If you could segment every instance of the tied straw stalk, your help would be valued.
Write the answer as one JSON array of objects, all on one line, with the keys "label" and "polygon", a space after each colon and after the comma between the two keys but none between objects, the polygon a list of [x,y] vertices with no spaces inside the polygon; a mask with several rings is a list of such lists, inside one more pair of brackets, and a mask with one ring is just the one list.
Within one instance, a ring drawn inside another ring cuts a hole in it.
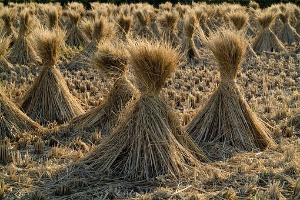
[{"label": "tied straw stalk", "polygon": [[142,41],[135,44],[131,44],[129,48],[129,60],[139,80],[141,95],[129,103],[123,111],[120,117],[118,126],[114,129],[111,135],[104,139],[97,148],[84,158],[75,164],[76,173],[82,174],[82,169],[92,173],[103,174],[109,171],[109,176],[116,178],[125,178],[131,180],[148,180],[161,175],[169,175],[175,177],[181,177],[188,176],[195,166],[201,166],[199,160],[206,160],[206,158],[182,129],[174,114],[171,112],[166,103],[160,96],[160,92],[166,79],[167,79],[177,66],[179,58],[178,52],[166,45]]},{"label": "tied straw stalk", "polygon": [[221,80],[221,82],[217,90],[215,91],[206,104],[195,116],[188,126],[187,131],[197,144],[201,146],[205,143],[221,143],[222,147],[231,146],[241,150],[250,151],[258,149],[263,149],[276,144],[271,137],[271,133],[261,120],[255,115],[241,94],[235,81],[239,69],[243,60],[246,48],[246,42],[244,36],[241,32],[232,31],[227,29],[220,29],[220,30],[211,35],[208,39],[204,39],[206,45],[211,51],[218,62]]},{"label": "tied straw stalk", "polygon": [[126,104],[132,97],[136,92],[132,84],[128,81],[126,77],[126,73],[128,65],[128,54],[121,45],[114,44],[110,43],[105,43],[107,44],[102,44],[98,51],[94,56],[91,63],[93,67],[100,70],[107,78],[111,78],[114,82],[114,84],[109,93],[106,99],[102,104],[88,112],[84,114],[73,119],[69,124],[74,128],[71,128],[77,132],[83,129],[90,131],[100,130],[102,134],[109,134],[117,122],[118,117],[122,110]]},{"label": "tied straw stalk", "polygon": [[38,53],[42,59],[43,67],[41,71],[31,87],[25,95],[21,102],[22,109],[33,119],[40,122],[41,124],[45,124],[56,121],[58,124],[65,123],[77,115],[82,114],[83,111],[80,105],[70,93],[64,78],[56,66],[59,55],[59,50],[64,38],[64,32],[59,29],[52,32],[48,30],[41,29],[36,32],[37,47]]}]

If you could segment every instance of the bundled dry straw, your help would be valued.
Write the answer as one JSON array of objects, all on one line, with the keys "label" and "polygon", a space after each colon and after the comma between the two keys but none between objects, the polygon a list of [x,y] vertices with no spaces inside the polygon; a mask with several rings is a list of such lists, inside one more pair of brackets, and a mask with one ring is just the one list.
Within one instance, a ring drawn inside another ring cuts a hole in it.
[{"label": "bundled dry straw", "polygon": [[179,14],[178,13],[174,11],[175,12],[166,12],[162,14],[158,20],[160,27],[162,35],[162,38],[164,38],[164,41],[168,43],[172,44],[173,47],[176,47],[179,43],[179,39],[176,33],[177,31],[177,23],[179,18]]},{"label": "bundled dry straw", "polygon": [[196,115],[187,127],[187,131],[194,140],[200,145],[206,142],[213,143],[222,143],[223,147],[230,146],[243,150],[250,151],[257,149],[262,149],[275,144],[272,138],[269,129],[267,129],[261,120],[254,114],[241,94],[235,81],[239,69],[243,60],[246,48],[246,43],[243,35],[239,32],[234,32],[225,29],[221,29],[210,36],[206,43],[207,47],[211,50],[219,65],[219,69],[221,78],[221,82],[218,88],[212,95],[207,103]]},{"label": "bundled dry straw", "polygon": [[38,57],[34,48],[34,45],[31,36],[35,23],[33,18],[29,10],[26,9],[21,12],[20,21],[20,26],[18,36],[11,49],[10,52],[8,59],[12,64],[26,65],[33,64],[40,64],[40,60]]},{"label": "bundled dry straw", "polygon": [[118,27],[118,34],[120,39],[125,42],[126,41],[127,41],[130,36],[130,32],[132,25],[133,20],[132,16],[127,16],[123,14],[120,14],[117,19]]},{"label": "bundled dry straw", "polygon": [[35,122],[31,119],[18,108],[4,93],[2,88],[0,88],[0,139],[4,139],[6,137],[12,138],[18,133],[30,131],[35,131],[42,130],[42,128]]},{"label": "bundled dry straw", "polygon": [[280,13],[279,15],[279,19],[282,21],[283,25],[281,31],[279,32],[279,36],[278,38],[284,43],[290,45],[292,44],[300,41],[300,37],[298,33],[296,31],[290,24],[290,15],[291,15],[290,11],[285,11],[284,13]]},{"label": "bundled dry straw", "polygon": [[149,26],[149,25],[151,18],[150,14],[145,10],[138,10],[135,14],[139,22],[139,29],[137,35],[140,37],[150,39],[154,37],[154,35]]},{"label": "bundled dry straw", "polygon": [[0,36],[0,73],[3,72],[9,73],[14,67],[13,66],[6,58],[6,53],[10,43],[10,37],[6,37],[2,36],[1,38]]},{"label": "bundled dry straw", "polygon": [[276,16],[276,14],[270,10],[267,10],[258,15],[257,19],[262,27],[262,29],[259,33],[254,39],[253,43],[252,44],[253,50],[258,54],[260,54],[265,51],[270,52],[274,52],[272,51],[279,52],[286,52],[286,50],[284,46],[270,28],[270,27]]},{"label": "bundled dry straw", "polygon": [[94,23],[92,39],[88,45],[78,54],[74,57],[72,59],[69,64],[66,65],[67,69],[71,70],[88,69],[90,66],[90,59],[98,49],[98,46],[100,43],[109,42],[114,38],[115,34],[114,28],[113,24],[108,22],[106,18],[107,17],[102,17],[99,19],[95,21],[97,22]]},{"label": "bundled dry straw", "polygon": [[[130,63],[134,69],[140,81],[140,90],[142,93],[140,97],[131,101],[127,106],[121,116],[119,124],[107,138],[91,153],[76,164],[79,173],[82,174],[81,168],[88,172],[93,172],[99,174],[105,174],[107,171],[111,177],[118,178],[125,178],[131,180],[146,180],[154,178],[161,175],[170,175],[174,177],[180,177],[187,176],[194,166],[200,167],[199,159],[204,159],[202,152],[198,149],[185,132],[181,130],[180,125],[174,114],[169,109],[166,103],[159,95],[165,81],[177,66],[179,58],[178,53],[174,50],[165,45],[157,43],[151,44],[147,42],[140,42],[135,45],[131,45],[129,50],[130,54]],[[198,155],[197,159],[194,155]]]},{"label": "bundled dry straw", "polygon": [[64,123],[76,116],[83,113],[83,111],[79,104],[70,93],[64,78],[56,67],[57,61],[59,57],[59,50],[65,33],[60,30],[56,30],[52,32],[48,30],[38,30],[37,34],[37,49],[39,54],[42,59],[43,67],[41,71],[30,89],[25,95],[21,103],[22,109],[33,119],[40,122],[41,124],[45,124],[56,121],[58,124]]},{"label": "bundled dry straw", "polygon": [[3,35],[7,37],[11,37],[11,41],[12,43],[16,40],[17,36],[17,34],[14,28],[13,24],[16,17],[16,10],[7,8],[2,9],[1,18],[4,22],[4,24],[1,35]]},{"label": "bundled dry straw", "polygon": [[96,130],[101,131],[102,134],[107,134],[111,133],[112,128],[115,126],[119,115],[126,104],[132,97],[136,93],[134,88],[132,84],[128,81],[125,74],[127,69],[128,63],[128,55],[122,46],[109,43],[103,44],[95,55],[91,63],[93,67],[100,70],[106,78],[110,78],[115,82],[109,93],[106,99],[102,104],[88,112],[76,118],[70,122],[70,124],[75,132],[77,132],[83,129],[91,132]]},{"label": "bundled dry straw", "polygon": [[182,46],[187,55],[187,59],[190,63],[191,60],[196,60],[200,59],[200,56],[194,42],[195,30],[198,23],[198,22],[194,13],[190,13],[192,14],[187,15],[184,23],[184,33],[183,44]]},{"label": "bundled dry straw", "polygon": [[86,36],[84,32],[80,29],[79,24],[82,17],[81,13],[73,10],[69,10],[67,13],[71,23],[71,28],[67,31],[66,44],[72,47],[77,47],[77,48],[81,47],[85,47],[85,46],[89,41],[88,37]]},{"label": "bundled dry straw", "polygon": [[54,7],[50,7],[47,11],[48,19],[48,26],[50,30],[54,30],[59,28],[59,18],[61,14],[57,8],[53,6]]}]

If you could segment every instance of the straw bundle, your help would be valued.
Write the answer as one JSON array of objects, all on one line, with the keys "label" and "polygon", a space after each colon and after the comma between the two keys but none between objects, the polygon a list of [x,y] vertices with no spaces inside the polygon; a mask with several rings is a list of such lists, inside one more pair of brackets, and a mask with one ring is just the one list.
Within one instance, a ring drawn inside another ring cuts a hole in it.
[{"label": "straw bundle", "polygon": [[73,130],[77,131],[84,130],[92,131],[99,130],[103,134],[109,134],[116,123],[119,115],[122,110],[126,104],[132,97],[135,92],[133,85],[128,81],[125,74],[127,69],[128,61],[128,56],[122,47],[115,44],[107,43],[102,45],[98,52],[95,55],[92,61],[92,66],[100,70],[105,76],[105,77],[113,79],[114,84],[107,97],[105,101],[101,105],[82,115],[77,117],[70,122],[71,126],[73,126]]},{"label": "straw bundle", "polygon": [[135,14],[139,22],[140,27],[139,28],[137,35],[143,38],[147,38],[150,39],[154,37],[153,33],[149,27],[150,19],[151,21],[150,14],[145,10],[138,10]]},{"label": "straw bundle", "polygon": [[187,127],[187,131],[196,142],[200,145],[204,142],[216,143],[221,142],[224,147],[229,145],[242,150],[251,151],[258,148],[262,149],[275,144],[270,135],[270,131],[266,128],[260,119],[254,114],[241,94],[235,81],[239,69],[243,60],[246,48],[246,43],[243,35],[239,32],[234,32],[224,29],[222,29],[211,35],[205,42],[208,47],[212,52],[214,56],[218,61],[220,74],[221,78],[221,82],[218,88],[210,98],[206,105],[200,110]]},{"label": "straw bundle", "polygon": [[39,54],[42,59],[43,67],[41,71],[32,86],[25,95],[21,103],[22,109],[33,119],[40,122],[42,124],[55,121],[60,124],[70,120],[77,115],[82,114],[83,111],[79,104],[70,93],[64,78],[56,67],[57,61],[59,57],[59,49],[63,41],[64,33],[59,29],[53,32],[46,30],[39,30],[37,33],[37,49]]},{"label": "straw bundle", "polygon": [[54,30],[59,28],[59,18],[61,14],[56,7],[50,7],[47,12],[48,18],[48,26],[50,30]]},{"label": "straw bundle", "polygon": [[197,27],[198,22],[194,13],[192,13],[187,16],[184,23],[184,31],[183,46],[182,44],[183,49],[186,53],[188,62],[189,62],[196,59],[196,60],[200,59],[200,56],[194,42],[195,31],[196,25]]},{"label": "straw bundle", "polygon": [[12,64],[11,63],[7,61],[6,56],[6,52],[9,46],[10,42],[10,37],[2,37],[4,36],[0,37],[0,73],[4,72],[8,73],[14,68]]},{"label": "straw bundle", "polygon": [[12,138],[18,133],[29,131],[35,131],[42,130],[42,128],[37,123],[32,120],[17,107],[4,93],[2,88],[0,88],[0,139],[4,139],[6,137]]},{"label": "straw bundle", "polygon": [[95,52],[97,52],[99,43],[104,41],[107,42],[111,41],[114,37],[115,33],[113,24],[108,22],[105,16],[100,18],[94,23],[92,39],[90,42],[80,53],[73,57],[69,64],[66,65],[67,69],[71,70],[88,69],[90,66],[90,57],[94,55]]},{"label": "straw bundle", "polygon": [[127,41],[128,37],[129,37],[129,33],[132,26],[133,18],[131,16],[127,16],[123,14],[120,14],[117,19],[118,26],[118,30],[119,38],[123,41]]},{"label": "straw bundle", "polygon": [[[234,26],[234,28],[238,31],[245,31],[245,27],[248,22],[249,18],[249,15],[244,11],[235,11],[227,15],[229,19]],[[259,59],[253,49],[251,45],[247,41],[246,51],[249,56],[249,57],[253,57],[259,60]]]},{"label": "straw bundle", "polygon": [[20,18],[20,26],[18,36],[13,45],[10,52],[8,59],[12,64],[27,65],[31,63],[36,64],[40,64],[40,60],[37,55],[33,47],[33,44],[31,36],[35,23],[31,15],[29,10],[26,9],[22,11]]},{"label": "straw bundle", "polygon": [[12,44],[13,44],[17,37],[17,34],[13,26],[15,18],[16,18],[16,10],[7,8],[4,8],[2,11],[1,18],[4,22],[4,27],[3,27],[1,35],[3,35],[7,37],[11,37],[11,40]]},{"label": "straw bundle", "polygon": [[66,40],[66,44],[70,46],[79,48],[80,47],[85,47],[89,40],[87,36],[82,31],[79,26],[79,23],[81,19],[82,18],[81,13],[75,12],[77,11],[69,10],[67,14],[70,20],[71,24],[71,28],[68,30]]},{"label": "straw bundle", "polygon": [[201,31],[207,36],[209,35],[211,31],[210,30],[207,24],[207,20],[208,16],[202,9],[196,9],[196,13],[195,13],[200,26],[199,29],[200,27],[200,31]]},{"label": "straw bundle", "polygon": [[165,81],[177,66],[179,58],[177,52],[167,46],[158,43],[150,44],[147,42],[140,42],[135,45],[132,45],[129,50],[130,54],[130,64],[134,69],[140,80],[141,95],[138,99],[133,99],[128,105],[121,116],[119,124],[107,138],[92,152],[76,164],[79,169],[83,168],[87,171],[101,174],[109,172],[112,177],[119,178],[124,178],[132,180],[146,180],[154,178],[158,176],[167,174],[176,177],[187,176],[192,168],[201,164],[193,154],[198,155],[201,160],[205,158],[202,153],[181,129],[175,117],[170,111],[166,103],[159,95]]},{"label": "straw bundle", "polygon": [[162,32],[162,36],[166,42],[172,44],[173,47],[175,47],[178,45],[179,41],[179,39],[176,33],[177,29],[177,23],[179,18],[179,14],[176,12],[164,12],[158,20]]},{"label": "straw bundle", "polygon": [[281,42],[273,32],[270,28],[270,27],[276,16],[272,11],[265,11],[260,14],[257,18],[259,22],[262,27],[262,29],[259,33],[254,39],[253,43],[252,44],[253,50],[258,54],[259,54],[265,51],[272,52],[272,51],[279,52],[286,52],[285,48]]},{"label": "straw bundle", "polygon": [[300,8],[295,8],[294,10],[294,14],[297,21],[295,25],[295,29],[299,35],[300,33]]},{"label": "straw bundle", "polygon": [[279,19],[282,21],[283,25],[283,26],[280,32],[279,33],[279,37],[278,37],[281,41],[282,42],[287,44],[290,45],[292,44],[300,41],[300,37],[296,31],[290,24],[290,14],[292,14],[288,11],[284,12],[286,13],[280,13],[279,15]]}]

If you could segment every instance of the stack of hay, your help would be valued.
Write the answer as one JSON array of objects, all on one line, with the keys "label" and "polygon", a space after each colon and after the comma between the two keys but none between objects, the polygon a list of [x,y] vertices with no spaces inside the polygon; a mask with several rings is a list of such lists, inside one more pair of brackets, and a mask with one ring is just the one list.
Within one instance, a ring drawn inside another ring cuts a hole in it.
[{"label": "stack of hay", "polygon": [[152,39],[154,35],[149,26],[150,20],[150,14],[145,10],[138,10],[135,14],[139,22],[139,29],[137,33],[138,36],[142,38]]},{"label": "stack of hay", "polygon": [[80,53],[73,57],[71,61],[66,66],[68,70],[76,70],[83,69],[87,70],[90,66],[89,61],[90,63],[90,57],[92,57],[93,56],[96,51],[97,53],[99,43],[109,42],[109,41],[113,39],[115,34],[114,29],[114,27],[112,23],[108,23],[106,17],[102,17],[94,23],[92,39],[91,41]]},{"label": "stack of hay", "polygon": [[132,45],[129,50],[130,54],[130,63],[139,79],[141,96],[131,101],[124,110],[120,118],[119,124],[108,137],[103,140],[97,148],[84,158],[75,164],[75,170],[73,174],[77,172],[82,175],[82,167],[86,171],[95,173],[100,175],[109,172],[109,175],[115,178],[123,178],[131,180],[148,180],[163,175],[169,175],[175,177],[181,177],[188,176],[192,169],[201,165],[198,159],[202,160],[206,158],[195,145],[185,132],[181,130],[180,124],[163,99],[160,95],[160,93],[165,81],[175,69],[179,60],[178,53],[174,50],[158,43],[151,44],[147,42],[140,42],[135,45]]},{"label": "stack of hay", "polygon": [[121,14],[117,17],[118,29],[118,36],[122,41],[126,42],[130,36],[130,30],[132,26],[132,22],[133,20],[132,16]]},{"label": "stack of hay", "polygon": [[6,73],[10,73],[13,68],[14,70],[14,66],[11,63],[7,61],[6,57],[6,53],[10,43],[10,37],[3,38],[5,37],[0,37],[0,73],[4,72]]},{"label": "stack of hay", "polygon": [[225,149],[225,146],[230,146],[242,150],[251,151],[257,149],[263,149],[276,143],[272,140],[270,130],[264,126],[264,124],[252,111],[240,92],[236,83],[236,77],[244,56],[246,48],[246,43],[243,35],[239,32],[233,32],[229,30],[222,29],[211,35],[205,43],[212,52],[218,62],[221,79],[220,85],[210,98],[206,105],[199,111],[187,127],[187,131],[198,145],[203,146],[202,144],[206,142],[213,143],[220,143]]},{"label": "stack of hay", "polygon": [[26,65],[33,64],[40,64],[40,60],[36,53],[32,39],[31,35],[34,27],[35,26],[35,22],[29,10],[26,9],[21,12],[20,17],[20,26],[18,36],[13,45],[10,51],[10,53],[8,59],[12,64]]},{"label": "stack of hay", "polygon": [[183,51],[186,53],[188,62],[195,61],[196,61],[201,58],[200,57],[200,56],[194,42],[195,30],[196,26],[198,23],[196,17],[194,13],[190,13],[192,14],[187,15],[185,20],[184,23],[184,35],[182,47]]},{"label": "stack of hay", "polygon": [[[228,17],[231,22],[234,26],[234,28],[238,31],[245,31],[245,27],[249,19],[249,18],[248,14],[244,11],[236,11],[229,14],[228,13]],[[247,55],[248,55],[257,59],[259,59],[253,49],[251,45],[247,41],[247,48],[246,46]]]},{"label": "stack of hay", "polygon": [[271,52],[275,51],[276,52],[287,52],[287,51],[282,43],[273,32],[270,28],[270,27],[276,16],[271,10],[267,10],[258,15],[257,19],[262,27],[262,29],[259,33],[254,39],[252,46],[253,50],[258,54],[260,54],[264,52],[264,51]]},{"label": "stack of hay", "polygon": [[77,48],[81,47],[85,47],[85,46],[89,41],[88,37],[86,36],[84,32],[80,29],[79,24],[82,17],[81,13],[79,13],[73,10],[69,10],[67,13],[71,23],[71,26],[69,30],[67,31],[66,44],[72,47],[77,47]]},{"label": "stack of hay", "polygon": [[50,7],[47,11],[48,21],[48,27],[50,31],[51,29],[51,31],[59,28],[59,20],[61,13],[57,8],[53,6],[54,7]]},{"label": "stack of hay", "polygon": [[3,35],[7,37],[11,37],[11,43],[13,44],[17,37],[17,33],[16,33],[13,25],[16,17],[16,10],[7,8],[4,8],[1,14],[1,18],[4,22],[4,26],[1,32],[1,35]]},{"label": "stack of hay", "polygon": [[94,68],[100,69],[104,76],[113,80],[114,84],[109,93],[105,101],[101,105],[82,115],[75,118],[69,123],[72,128],[75,132],[82,130],[93,131],[97,130],[106,135],[110,133],[112,129],[116,124],[119,115],[126,104],[132,97],[136,93],[134,88],[132,84],[127,80],[126,76],[126,72],[128,64],[128,56],[126,51],[122,47],[115,44],[107,43],[103,45],[95,55],[92,61],[92,64]]},{"label": "stack of hay", "polygon": [[43,67],[32,86],[25,95],[21,103],[22,109],[33,119],[40,122],[41,124],[45,124],[56,121],[59,124],[65,123],[76,116],[83,113],[83,111],[80,105],[77,101],[70,93],[64,78],[56,66],[59,55],[59,49],[64,37],[64,32],[58,29],[52,32],[48,30],[39,30],[37,33],[37,49],[39,54],[42,59]]},{"label": "stack of hay", "polygon": [[296,31],[290,24],[290,16],[291,14],[289,10],[288,10],[283,13],[280,13],[279,15],[279,19],[282,21],[283,25],[278,37],[281,41],[282,43],[290,45],[292,44],[300,41],[300,37],[298,33]]},{"label": "stack of hay", "polygon": [[7,137],[12,139],[18,133],[26,132],[31,131],[42,131],[42,127],[31,119],[18,108],[4,93],[2,88],[0,86],[0,139],[5,139],[3,138]]},{"label": "stack of hay", "polygon": [[179,18],[179,14],[178,13],[174,11],[175,12],[166,12],[162,14],[158,20],[160,26],[162,37],[164,40],[166,42],[170,44],[174,47],[177,47],[179,43],[179,39],[177,35],[177,23]]}]

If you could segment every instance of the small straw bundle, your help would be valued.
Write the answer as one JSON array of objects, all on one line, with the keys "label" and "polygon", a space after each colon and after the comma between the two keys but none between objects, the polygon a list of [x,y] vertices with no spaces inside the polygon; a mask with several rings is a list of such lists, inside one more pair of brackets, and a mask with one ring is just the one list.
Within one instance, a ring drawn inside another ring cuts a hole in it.
[{"label": "small straw bundle", "polygon": [[36,34],[37,40],[37,49],[39,54],[42,59],[43,67],[41,71],[31,87],[25,95],[21,103],[22,109],[33,119],[40,122],[41,124],[45,124],[56,121],[58,124],[65,123],[77,115],[82,114],[83,111],[79,104],[70,93],[64,78],[56,67],[57,61],[59,57],[59,49],[63,41],[64,36],[64,32],[59,29],[52,32],[48,30],[38,30]]},{"label": "small straw bundle", "polygon": [[117,17],[118,29],[118,35],[121,40],[125,42],[127,41],[130,36],[128,35],[131,33],[129,33],[132,26],[133,19],[132,16],[127,16],[123,14],[121,14]]},{"label": "small straw bundle", "polygon": [[290,16],[291,14],[289,10],[279,14],[279,19],[282,21],[283,25],[281,30],[279,33],[279,37],[278,37],[281,41],[283,43],[290,45],[292,44],[300,41],[300,37],[298,33],[296,31],[290,24]]},{"label": "small straw bundle", "polygon": [[7,37],[11,37],[11,40],[12,44],[13,44],[17,37],[17,34],[14,28],[13,24],[16,17],[16,10],[7,8],[4,8],[2,11],[1,15],[0,15],[2,20],[4,21],[4,27],[3,27],[1,35],[3,35]]},{"label": "small straw bundle", "polygon": [[0,73],[4,72],[9,73],[10,73],[11,70],[15,68],[14,67],[11,63],[7,61],[6,56],[6,52],[9,46],[10,42],[10,37],[6,37],[2,36],[1,38],[0,36]]},{"label": "small straw bundle", "polygon": [[[235,29],[238,31],[245,31],[245,27],[248,22],[249,18],[249,15],[244,11],[235,11],[227,15],[229,19],[234,26],[234,30]],[[255,52],[254,51],[251,45],[247,42],[246,52],[247,52],[246,54],[250,56],[248,57],[253,57],[259,60],[259,58]]]},{"label": "small straw bundle", "polygon": [[190,13],[192,14],[187,15],[185,20],[184,23],[184,31],[183,46],[182,44],[183,49],[186,53],[188,62],[189,62],[200,59],[200,56],[194,42],[195,30],[198,23],[198,22],[194,13]]},{"label": "small straw bundle", "polygon": [[208,16],[204,11],[203,8],[196,9],[196,12],[195,12],[197,19],[199,23],[199,31],[201,31],[206,35],[204,36],[209,36],[210,32],[211,32],[207,24],[207,20]]},{"label": "small straw bundle", "polygon": [[158,20],[160,27],[162,35],[162,38],[164,38],[164,41],[171,44],[174,48],[175,47],[179,44],[179,39],[176,33],[177,29],[177,23],[179,18],[179,14],[178,13],[174,11],[174,12],[164,12]]},{"label": "small straw bundle", "polygon": [[59,19],[61,14],[57,8],[53,6],[54,7],[50,7],[47,11],[48,19],[48,27],[51,31],[59,28]]},{"label": "small straw bundle", "polygon": [[138,10],[135,14],[139,22],[139,29],[137,35],[142,38],[152,39],[154,35],[150,28],[149,29],[149,24],[151,20],[150,15],[147,10]]},{"label": "small straw bundle", "polygon": [[94,55],[95,52],[97,52],[99,43],[102,42],[107,42],[111,41],[114,37],[115,33],[113,24],[108,22],[106,18],[102,16],[94,23],[92,39],[90,42],[80,53],[73,57],[71,61],[66,66],[68,70],[70,70],[89,69],[90,65],[90,57]]},{"label": "small straw bundle", "polygon": [[2,88],[0,86],[0,139],[4,139],[5,137],[12,138],[18,133],[29,131],[35,131],[42,130],[38,123],[35,122],[31,119],[18,108],[4,93]]},{"label": "small straw bundle", "polygon": [[88,112],[84,114],[73,119],[70,124],[75,132],[79,131],[83,129],[92,132],[96,130],[101,131],[102,134],[108,135],[116,124],[119,115],[126,104],[132,97],[135,92],[133,85],[128,81],[125,74],[127,69],[128,61],[128,56],[126,51],[120,46],[115,44],[108,43],[100,45],[101,47],[92,60],[92,66],[97,69],[98,69],[104,74],[106,78],[110,78],[114,80],[114,84],[108,95],[106,99],[102,104]]},{"label": "small straw bundle", "polygon": [[253,50],[258,54],[260,54],[265,51],[272,52],[272,51],[279,52],[287,52],[284,46],[274,33],[271,31],[270,27],[276,16],[271,10],[267,10],[269,11],[265,11],[258,15],[257,19],[262,27],[262,29],[259,33],[254,39],[253,43],[252,44]]},{"label": "small straw bundle", "polygon": [[[115,178],[123,178],[131,180],[148,180],[163,175],[170,175],[174,177],[181,177],[188,176],[194,166],[200,167],[199,159],[205,159],[201,151],[195,145],[185,132],[182,131],[175,115],[171,113],[166,103],[159,95],[165,81],[177,66],[179,58],[178,53],[174,50],[165,45],[157,43],[151,44],[148,42],[140,42],[135,45],[131,45],[129,50],[130,54],[130,64],[134,69],[140,81],[140,90],[142,93],[140,97],[131,101],[124,110],[120,118],[119,124],[107,138],[93,151],[75,165],[80,175],[82,174],[82,170],[99,174],[110,172],[109,175]],[[198,155],[197,159],[194,155]]]},{"label": "small straw bundle", "polygon": [[40,60],[37,55],[35,50],[34,49],[31,36],[35,23],[33,19],[29,10],[26,9],[21,12],[20,21],[20,26],[18,36],[13,45],[10,51],[10,53],[8,59],[12,64],[27,65],[31,63],[36,64],[40,64]]},{"label": "small straw bundle", "polygon": [[246,48],[246,43],[244,37],[241,32],[236,32],[229,30],[221,29],[210,36],[205,42],[208,47],[212,52],[214,56],[218,61],[220,74],[221,78],[221,82],[218,88],[210,98],[206,105],[200,110],[187,127],[187,131],[198,144],[203,146],[203,143],[207,142],[212,143],[218,143],[220,142],[223,147],[230,146],[242,150],[251,151],[257,149],[262,149],[275,144],[270,135],[270,131],[266,128],[260,119],[254,114],[241,94],[235,82],[236,77],[244,56]]},{"label": "small straw bundle", "polygon": [[82,30],[80,29],[79,24],[80,21],[82,17],[81,13],[79,13],[73,10],[69,10],[67,13],[71,23],[71,28],[67,31],[66,44],[72,47],[77,47],[77,48],[81,47],[85,47],[89,40],[88,38]]}]

